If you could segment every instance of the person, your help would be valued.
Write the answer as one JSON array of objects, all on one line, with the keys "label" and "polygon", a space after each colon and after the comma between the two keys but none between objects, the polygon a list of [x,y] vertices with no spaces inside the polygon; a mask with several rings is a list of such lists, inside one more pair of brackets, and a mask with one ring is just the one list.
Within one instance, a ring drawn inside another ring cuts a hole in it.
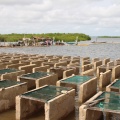
[{"label": "person", "polygon": [[53,40],[51,40],[51,45],[53,45]]},{"label": "person", "polygon": [[76,41],[76,45],[78,45],[78,41],[76,39],[75,43]]},{"label": "person", "polygon": [[58,42],[58,45],[60,45],[60,39]]}]

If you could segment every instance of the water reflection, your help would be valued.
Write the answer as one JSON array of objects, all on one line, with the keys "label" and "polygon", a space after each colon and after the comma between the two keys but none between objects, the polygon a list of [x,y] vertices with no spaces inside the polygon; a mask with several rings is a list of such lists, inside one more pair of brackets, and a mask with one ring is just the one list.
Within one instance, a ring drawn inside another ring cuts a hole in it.
[{"label": "water reflection", "polygon": [[[11,110],[6,111],[2,113],[0,113],[0,120],[16,120],[15,117],[15,109],[11,109]],[[36,113],[28,118],[24,119],[27,120],[45,120],[44,109],[39,110],[37,113]],[[73,111],[73,112],[68,115],[68,116],[61,120],[75,120],[75,111]]]}]

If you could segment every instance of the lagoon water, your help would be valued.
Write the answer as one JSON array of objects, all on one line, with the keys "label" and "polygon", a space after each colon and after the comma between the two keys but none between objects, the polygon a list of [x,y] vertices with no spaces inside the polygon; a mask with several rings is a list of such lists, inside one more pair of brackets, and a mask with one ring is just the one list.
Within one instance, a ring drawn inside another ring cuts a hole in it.
[{"label": "lagoon water", "polygon": [[[79,56],[84,57],[88,56],[92,58],[98,57],[103,58],[111,58],[113,60],[119,58],[120,58],[120,38],[108,38],[106,39],[100,38],[96,40],[96,38],[92,38],[92,40],[90,41],[81,42],[79,43],[84,45],[78,46],[73,45],[65,46],[58,46],[40,47],[15,47],[11,48],[7,47],[1,47],[0,49],[0,53],[4,52],[9,53],[16,53],[33,54],[37,54],[58,55],[64,55]],[[4,112],[0,114],[0,120],[15,120],[15,110],[11,110]],[[35,115],[28,119],[25,120],[44,120],[44,111],[39,111],[39,112],[35,114]],[[63,120],[76,120],[75,116],[75,112],[74,112],[71,114],[66,118]],[[101,42],[108,42],[106,43],[94,44],[90,43],[94,41]]]},{"label": "lagoon water", "polygon": [[[78,44],[82,44],[80,46],[72,45],[57,46],[41,47],[21,47],[5,48],[0,48],[0,53],[4,52],[9,53],[16,53],[33,54],[40,54],[44,55],[42,54],[53,55],[64,55],[79,56],[84,57],[88,56],[92,58],[98,57],[103,58],[108,58],[115,59],[120,58],[120,54],[119,56],[120,50],[120,38],[107,38],[105,39],[101,38],[97,38],[97,41],[96,38],[92,38],[92,40],[90,41],[82,41]],[[103,43],[95,44],[91,43],[94,41],[101,42],[106,42],[108,43]]]},{"label": "lagoon water", "polygon": [[[78,44],[81,44],[81,46],[70,45],[68,46],[64,45],[66,46],[57,46],[41,47],[17,47],[9,48],[5,47],[7,48],[1,47],[0,49],[0,53],[4,52],[9,53],[16,53],[33,54],[39,54],[56,55],[64,55],[79,56],[84,57],[88,56],[92,58],[98,57],[103,58],[107,58],[116,59],[120,57],[120,38],[105,38],[107,39],[100,38],[96,40],[96,38],[92,38],[92,40],[90,41],[82,41]],[[102,42],[108,42],[106,43],[94,44],[92,43],[93,41]]]}]

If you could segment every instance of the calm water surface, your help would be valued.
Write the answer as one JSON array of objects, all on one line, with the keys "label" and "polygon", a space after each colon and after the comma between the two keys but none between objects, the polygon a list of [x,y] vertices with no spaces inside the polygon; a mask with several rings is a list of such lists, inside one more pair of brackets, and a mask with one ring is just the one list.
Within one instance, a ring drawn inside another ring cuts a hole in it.
[{"label": "calm water surface", "polygon": [[[88,56],[92,58],[98,57],[103,58],[108,58],[115,59],[120,58],[120,38],[114,39],[113,38],[101,39],[100,38],[96,40],[96,38],[94,38],[90,41],[80,42],[80,44],[84,44],[88,46],[76,46],[72,45],[68,46],[59,46],[41,47],[23,47],[7,48],[0,48],[0,53],[4,52],[9,53],[17,53],[34,54],[39,54],[56,55],[64,55],[79,56],[84,57]],[[0,120],[15,120],[15,110],[9,110],[9,111],[1,113],[0,116]],[[44,120],[44,111],[39,111],[39,112],[35,114],[35,115],[28,119],[26,120]],[[66,118],[63,120],[76,120],[74,112],[71,114]],[[90,43],[93,41],[102,42],[106,42],[108,43],[100,44],[94,44]]]},{"label": "calm water surface", "polygon": [[[112,59],[116,59],[120,57],[120,38],[109,38],[105,39],[101,38],[97,39],[97,42],[106,42],[108,43],[98,44],[93,44],[90,42],[96,41],[96,38],[92,38],[92,40],[90,41],[85,41],[85,42],[83,41],[79,43],[84,45],[82,46],[76,46],[72,45],[66,46],[67,45],[63,46],[57,46],[41,47],[22,47],[16,48],[18,47],[12,48],[0,48],[0,53],[4,52],[11,53],[17,53],[34,54],[39,54],[56,55],[64,55],[79,56],[84,57],[88,56],[92,58],[97,57],[104,58],[108,57]],[[89,46],[86,46],[87,45]]]}]

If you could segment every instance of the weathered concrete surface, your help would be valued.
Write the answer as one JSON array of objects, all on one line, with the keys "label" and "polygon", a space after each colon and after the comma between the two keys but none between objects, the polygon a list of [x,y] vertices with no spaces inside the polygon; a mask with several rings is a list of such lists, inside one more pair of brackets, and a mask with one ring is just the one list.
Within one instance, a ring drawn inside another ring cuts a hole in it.
[{"label": "weathered concrete surface", "polygon": [[83,60],[81,64],[82,66],[85,65],[91,64],[91,61],[89,60],[85,60],[84,61]]},{"label": "weathered concrete surface", "polygon": [[92,63],[99,61],[100,61],[100,58],[93,58],[92,61]]},{"label": "weathered concrete surface", "polygon": [[44,85],[56,85],[56,83],[58,80],[58,75],[57,74],[54,74],[44,77],[41,78],[36,80],[35,82],[36,86],[36,88],[38,88]]},{"label": "weathered concrete surface", "polygon": [[118,78],[120,78],[120,65],[117,66],[112,69],[112,81],[113,81]]},{"label": "weathered concrete surface", "polygon": [[85,57],[81,58],[82,61],[86,60],[90,60],[90,57]]},{"label": "weathered concrete surface", "polygon": [[29,65],[21,66],[20,65],[19,70],[25,70],[25,74],[30,73],[32,73],[32,69],[37,66],[35,65],[37,64],[33,64]]},{"label": "weathered concrete surface", "polygon": [[54,67],[64,66],[67,66],[67,62],[65,61],[63,62],[56,63],[55,62]]},{"label": "weathered concrete surface", "polygon": [[7,65],[6,68],[12,68],[17,69],[21,66],[29,65],[26,63],[19,63],[15,64]]},{"label": "weathered concrete surface", "polygon": [[20,71],[13,72],[4,74],[1,75],[1,80],[7,79],[12,80],[13,80],[17,81],[17,77],[22,75],[26,73],[25,72],[24,70],[20,70]]},{"label": "weathered concrete surface", "polygon": [[39,100],[33,100],[30,98],[27,99],[21,96],[17,96],[16,99],[16,120],[20,120],[27,119],[27,117],[28,117],[37,111],[44,107],[45,111],[45,120],[58,120],[63,117],[64,117],[70,113],[70,112],[74,110],[74,105],[75,105],[74,101],[75,97],[75,90],[73,89],[69,91],[56,97],[51,100],[50,100],[46,103],[45,104],[43,103]]},{"label": "weathered concrete surface", "polygon": [[88,65],[83,65],[82,68],[82,72],[89,70],[93,68],[93,64],[86,64]]},{"label": "weathered concrete surface", "polygon": [[99,79],[100,75],[100,74],[106,72],[106,67],[103,66],[105,65],[100,65],[102,66],[98,66],[97,69],[97,70],[96,74]]},{"label": "weathered concrete surface", "polygon": [[103,60],[103,65],[106,65],[109,61],[110,63],[110,58],[107,58]]},{"label": "weathered concrete surface", "polygon": [[32,72],[34,73],[35,72],[47,72],[50,67],[49,65],[44,65],[46,66],[42,66],[33,68]]},{"label": "weathered concrete surface", "polygon": [[30,99],[26,99],[19,96],[17,96],[16,99],[16,120],[26,120],[28,116],[29,117],[31,117],[29,116],[33,114],[42,108],[44,107],[44,103],[37,101],[32,100]]},{"label": "weathered concrete surface", "polygon": [[13,64],[10,62],[5,62],[3,63],[4,62],[0,63],[0,69],[5,69],[7,65]]},{"label": "weathered concrete surface", "polygon": [[72,63],[76,63],[77,61],[80,65],[80,59],[74,59],[70,61],[70,65]]},{"label": "weathered concrete surface", "polygon": [[[65,79],[62,79],[56,82],[56,86],[57,86],[70,87],[76,90],[77,90],[77,86],[74,84],[68,83],[64,83],[60,82],[62,81],[67,78],[63,78]],[[71,77],[66,77],[68,78],[72,77],[70,76]]]},{"label": "weathered concrete surface", "polygon": [[34,60],[30,62],[30,64],[34,64],[38,67],[41,66],[44,61],[42,60]]},{"label": "weathered concrete surface", "polygon": [[113,84],[118,80],[120,79],[115,79],[113,82],[106,87],[106,91],[110,92],[111,91],[115,92],[119,92],[119,88],[115,89],[117,88],[111,87],[112,85]]},{"label": "weathered concrete surface", "polygon": [[101,73],[98,84],[99,86],[99,90],[101,90],[105,87],[110,84],[111,80],[111,71],[109,70],[103,73]]},{"label": "weathered concrete surface", "polygon": [[[58,86],[69,87],[73,88],[74,89],[78,92],[78,99],[79,103],[83,103],[89,99],[97,93],[97,77],[95,77],[86,82],[82,84],[78,85],[69,83],[64,83],[60,81],[63,81],[65,78],[61,80],[57,81],[56,85]],[[70,76],[71,77],[66,77],[68,78],[72,77]]]},{"label": "weathered concrete surface", "polygon": [[49,65],[50,67],[54,67],[54,66],[56,62],[44,62],[43,61],[42,66]]},{"label": "weathered concrete surface", "polygon": [[94,62],[94,69],[97,70],[97,67],[102,65],[102,61],[100,60],[101,61]]},{"label": "weathered concrete surface", "polygon": [[75,74],[74,69],[69,69],[63,72],[63,78],[69,77],[70,76],[74,74],[74,72]]},{"label": "weathered concrete surface", "polygon": [[[96,111],[87,109],[87,105],[84,105],[84,104],[80,106],[79,109],[79,120],[101,120],[101,119],[103,113],[99,111]],[[101,92],[98,93],[91,98],[85,103],[87,103],[91,102],[95,99],[101,94],[103,93]]]},{"label": "weathered concrete surface", "polygon": [[97,93],[97,77],[95,77],[86,82],[81,85],[80,86],[79,88],[80,92],[79,97],[79,102],[82,103],[83,103],[89,99]]},{"label": "weathered concrete surface", "polygon": [[58,78],[59,80],[63,78],[63,72],[64,70],[59,67],[54,68],[53,66],[52,68],[50,68],[48,72],[52,72],[58,75]]},{"label": "weathered concrete surface", "polygon": [[2,89],[0,89],[0,112],[4,111],[5,110],[10,109],[10,108],[15,106],[15,97],[18,95],[23,93],[27,91],[27,84],[25,83],[21,83],[23,84],[18,84],[13,86]]},{"label": "weathered concrete surface", "polygon": [[87,70],[83,72],[81,72],[81,75],[86,76],[95,76],[95,74],[96,74],[94,69],[91,69]]},{"label": "weathered concrete surface", "polygon": [[55,62],[59,61],[59,57],[54,58],[48,59],[48,62]]},{"label": "weathered concrete surface", "polygon": [[57,120],[61,119],[66,116],[71,112],[74,110],[75,102],[74,103],[75,95],[75,90],[70,90],[72,91],[69,91],[66,93],[54,98],[55,99],[53,99],[49,101],[47,101],[49,102],[45,104],[45,120]]}]

